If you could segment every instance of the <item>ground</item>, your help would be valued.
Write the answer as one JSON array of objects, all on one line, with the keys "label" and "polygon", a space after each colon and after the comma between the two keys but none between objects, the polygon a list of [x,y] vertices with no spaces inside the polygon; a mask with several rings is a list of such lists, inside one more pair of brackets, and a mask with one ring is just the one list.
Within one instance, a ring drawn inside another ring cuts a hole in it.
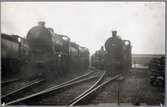
[{"label": "ground", "polygon": [[101,91],[101,93],[96,96],[94,96],[93,100],[92,100],[88,103],[92,104],[96,104],[113,103],[129,103],[134,104],[138,101],[141,104],[142,103],[149,105],[160,105],[160,103],[163,103],[164,97],[164,90],[163,88],[153,87],[150,84],[149,77],[150,73],[149,70],[144,68],[145,69],[133,69],[125,76],[124,80],[120,81],[116,81],[112,83],[109,84],[106,88]]}]

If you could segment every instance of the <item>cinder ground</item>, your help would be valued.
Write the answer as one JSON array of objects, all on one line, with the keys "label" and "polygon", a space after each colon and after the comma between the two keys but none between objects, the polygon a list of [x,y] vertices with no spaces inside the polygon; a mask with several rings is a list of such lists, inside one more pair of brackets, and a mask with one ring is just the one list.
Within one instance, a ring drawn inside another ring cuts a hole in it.
[{"label": "cinder ground", "polygon": [[110,83],[106,88],[101,91],[101,93],[96,96],[94,96],[90,102],[89,100],[89,104],[100,104],[117,103],[121,103],[121,105],[129,103],[133,104],[137,101],[141,102],[140,103],[140,104],[149,105],[159,105],[164,102],[164,90],[163,88],[153,87],[150,85],[149,80],[149,73],[150,73],[148,69],[132,69],[125,77],[125,79],[119,82],[118,81],[116,82]]}]

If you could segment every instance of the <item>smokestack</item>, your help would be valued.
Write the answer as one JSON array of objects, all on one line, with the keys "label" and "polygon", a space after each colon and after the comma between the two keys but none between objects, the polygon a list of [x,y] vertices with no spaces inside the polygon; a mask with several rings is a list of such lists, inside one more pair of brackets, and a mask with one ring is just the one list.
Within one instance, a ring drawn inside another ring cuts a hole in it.
[{"label": "smokestack", "polygon": [[115,36],[117,36],[117,31],[115,29],[113,32],[112,30],[112,34],[113,38]]},{"label": "smokestack", "polygon": [[40,26],[45,27],[45,22],[43,21],[39,21],[38,24]]}]

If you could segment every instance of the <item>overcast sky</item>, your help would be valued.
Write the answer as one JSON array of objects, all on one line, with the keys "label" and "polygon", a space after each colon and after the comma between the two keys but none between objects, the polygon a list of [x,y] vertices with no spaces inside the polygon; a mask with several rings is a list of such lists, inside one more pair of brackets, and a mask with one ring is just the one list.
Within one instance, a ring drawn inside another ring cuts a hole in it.
[{"label": "overcast sky", "polygon": [[140,54],[165,54],[165,2],[36,2],[1,2],[1,32],[11,34],[16,34],[25,37],[29,29],[36,25],[38,21],[45,21],[47,27],[52,27],[56,33],[68,35],[73,41],[83,46],[88,47],[91,53],[95,52],[95,50],[99,49],[111,35],[111,30],[117,30],[121,38],[130,40],[132,43],[132,52]]}]

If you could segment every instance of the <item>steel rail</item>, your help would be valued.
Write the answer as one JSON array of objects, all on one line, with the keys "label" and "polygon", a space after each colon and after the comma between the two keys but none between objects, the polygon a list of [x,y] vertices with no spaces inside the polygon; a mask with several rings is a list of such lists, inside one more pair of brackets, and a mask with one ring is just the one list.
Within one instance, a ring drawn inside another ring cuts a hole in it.
[{"label": "steel rail", "polygon": [[91,74],[89,73],[86,74],[81,76],[73,79],[64,83],[62,83],[62,84],[51,87],[50,88],[39,92],[25,97],[17,99],[13,101],[7,103],[4,105],[8,105],[23,101],[33,98],[37,96],[45,94],[50,92],[53,91],[59,90],[59,89],[67,87],[72,85],[86,81],[97,78],[99,76],[93,76],[91,77],[78,80],[80,78],[86,77],[84,76]]},{"label": "steel rail", "polygon": [[12,82],[14,82],[19,80],[21,80],[17,78],[15,79],[7,80],[3,82],[0,83],[3,85],[8,84]]},{"label": "steel rail", "polygon": [[82,100],[87,97],[94,92],[105,85],[114,80],[118,78],[118,76],[119,78],[121,74],[119,74],[106,81],[94,88],[92,90],[85,94],[81,97],[69,105],[69,106],[73,106],[78,103]]},{"label": "steel rail", "polygon": [[106,71],[103,72],[103,73],[97,81],[88,89],[78,96],[71,101],[70,104],[71,104],[78,99],[87,93],[100,83],[104,77],[106,73]]},{"label": "steel rail", "polygon": [[[1,105],[3,106],[5,106],[5,104],[5,103],[1,101]],[[20,102],[18,103],[24,105],[26,105],[24,103]],[[11,98],[7,97],[8,100],[13,100]],[[3,105],[3,104],[4,104],[4,105]]]},{"label": "steel rail", "polygon": [[7,97],[11,95],[15,94],[28,88],[29,88],[29,87],[42,82],[46,80],[45,79],[41,79],[43,80],[34,81],[25,86],[11,92],[7,94],[2,96],[1,99],[2,100]]},{"label": "steel rail", "polygon": [[64,82],[61,84],[60,84],[56,86],[61,86],[72,82],[78,80],[87,76],[95,72],[96,71],[91,71],[85,74],[75,78],[68,81]]}]

